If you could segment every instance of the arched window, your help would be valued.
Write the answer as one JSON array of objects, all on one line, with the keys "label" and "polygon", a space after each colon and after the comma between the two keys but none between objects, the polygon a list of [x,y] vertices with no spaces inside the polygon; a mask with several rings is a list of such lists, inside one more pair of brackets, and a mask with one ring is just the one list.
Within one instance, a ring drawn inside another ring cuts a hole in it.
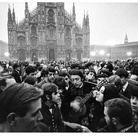
[{"label": "arched window", "polygon": [[31,28],[31,33],[32,35],[36,35],[36,27],[33,25]]},{"label": "arched window", "polygon": [[22,46],[26,44],[25,42],[25,38],[22,36],[21,36],[18,38],[18,42],[19,46]]},{"label": "arched window", "polygon": [[48,12],[48,21],[50,22],[54,22],[54,12],[51,8]]}]

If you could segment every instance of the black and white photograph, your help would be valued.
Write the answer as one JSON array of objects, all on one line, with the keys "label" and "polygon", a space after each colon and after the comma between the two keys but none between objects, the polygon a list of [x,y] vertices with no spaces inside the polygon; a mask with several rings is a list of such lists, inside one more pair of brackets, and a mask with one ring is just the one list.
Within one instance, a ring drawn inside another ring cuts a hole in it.
[{"label": "black and white photograph", "polygon": [[138,132],[138,1],[80,1],[76,0],[72,1],[41,1],[0,1],[0,132],[13,133],[32,133],[34,137],[43,134],[65,134],[59,137],[66,137],[69,134],[84,134],[89,137],[95,134],[107,134],[119,133],[124,134],[129,133],[133,134]]}]

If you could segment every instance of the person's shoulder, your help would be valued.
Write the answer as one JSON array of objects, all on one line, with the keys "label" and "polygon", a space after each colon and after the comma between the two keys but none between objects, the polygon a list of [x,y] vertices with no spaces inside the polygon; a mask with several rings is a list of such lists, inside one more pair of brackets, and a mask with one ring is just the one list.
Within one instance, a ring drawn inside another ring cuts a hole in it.
[{"label": "person's shoulder", "polygon": [[33,132],[50,132],[50,130],[48,126],[42,122],[39,122],[38,126],[37,127]]},{"label": "person's shoulder", "polygon": [[138,86],[138,81],[130,79],[128,79],[128,83],[133,85],[134,86]]}]

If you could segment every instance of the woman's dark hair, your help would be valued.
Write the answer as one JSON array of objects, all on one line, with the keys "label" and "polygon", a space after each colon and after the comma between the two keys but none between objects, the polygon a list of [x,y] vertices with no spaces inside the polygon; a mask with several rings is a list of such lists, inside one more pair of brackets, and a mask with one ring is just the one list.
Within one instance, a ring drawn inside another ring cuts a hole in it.
[{"label": "woman's dark hair", "polygon": [[110,99],[117,98],[121,97],[119,95],[119,90],[113,85],[115,84],[107,84],[106,86],[105,84],[104,97],[103,103]]},{"label": "woman's dark hair", "polygon": [[65,79],[64,78],[59,76],[60,77],[56,77],[53,83],[57,85],[59,89],[65,90],[66,84]]}]

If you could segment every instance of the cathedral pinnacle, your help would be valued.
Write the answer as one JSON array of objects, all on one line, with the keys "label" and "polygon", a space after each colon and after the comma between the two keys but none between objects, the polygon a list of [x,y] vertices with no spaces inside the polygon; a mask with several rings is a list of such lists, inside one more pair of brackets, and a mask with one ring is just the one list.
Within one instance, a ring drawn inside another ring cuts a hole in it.
[{"label": "cathedral pinnacle", "polygon": [[128,43],[128,40],[127,33],[125,37],[124,43]]},{"label": "cathedral pinnacle", "polygon": [[13,6],[13,10],[12,14],[13,18],[13,21],[15,21],[15,14],[14,7],[14,3]]}]

